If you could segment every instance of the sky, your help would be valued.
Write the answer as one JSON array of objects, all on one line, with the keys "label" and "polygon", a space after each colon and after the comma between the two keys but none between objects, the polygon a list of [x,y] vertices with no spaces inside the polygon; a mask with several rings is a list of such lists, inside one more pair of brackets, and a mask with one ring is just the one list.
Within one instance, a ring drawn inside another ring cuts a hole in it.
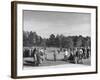
[{"label": "sky", "polygon": [[90,13],[82,13],[66,12],[62,12],[46,11],[36,11],[28,10],[24,10],[23,13],[23,30],[26,31],[31,31],[35,32],[39,35],[44,38],[48,38],[50,35],[51,34],[55,34],[55,35],[59,34],[63,34],[65,36],[77,36],[75,35],[79,36],[77,35],[87,36],[91,36],[91,17]]}]

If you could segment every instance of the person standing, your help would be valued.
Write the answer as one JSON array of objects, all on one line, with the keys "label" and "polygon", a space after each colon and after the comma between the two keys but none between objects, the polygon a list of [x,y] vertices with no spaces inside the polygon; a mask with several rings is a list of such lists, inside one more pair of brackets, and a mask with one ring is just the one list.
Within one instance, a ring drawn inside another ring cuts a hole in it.
[{"label": "person standing", "polygon": [[54,61],[56,61],[56,51],[55,50],[53,51]]},{"label": "person standing", "polygon": [[35,62],[36,60],[36,48],[34,48],[34,50],[32,52],[33,58]]},{"label": "person standing", "polygon": [[36,60],[37,58],[36,65],[40,66],[38,65],[41,64],[41,59],[40,55],[41,57],[39,49],[40,48],[36,49]]},{"label": "person standing", "polygon": [[64,60],[67,61],[69,56],[69,53],[67,49],[66,49],[64,53]]}]

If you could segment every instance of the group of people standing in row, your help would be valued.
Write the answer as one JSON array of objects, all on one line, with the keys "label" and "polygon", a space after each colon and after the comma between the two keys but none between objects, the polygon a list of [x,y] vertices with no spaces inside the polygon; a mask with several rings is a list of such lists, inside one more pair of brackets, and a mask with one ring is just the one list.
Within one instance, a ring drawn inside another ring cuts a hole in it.
[{"label": "group of people standing in row", "polygon": [[[82,64],[82,59],[88,59],[90,57],[91,53],[90,47],[84,48],[86,47],[79,47],[77,48],[63,48],[55,49],[51,51],[53,54],[53,60],[56,61],[57,61],[57,55],[62,54],[62,52],[64,56],[63,60],[66,61],[70,62],[79,63],[81,62]],[[24,49],[23,54],[24,52],[24,57],[32,57],[33,58],[36,65],[38,65],[42,63],[43,61],[47,60],[47,57],[46,48],[26,48],[28,49]]]},{"label": "group of people standing in row", "polygon": [[64,60],[67,61],[69,60],[70,62],[79,63],[83,63],[82,59],[83,60],[84,59],[88,59],[89,58],[91,54],[91,50],[90,47],[85,48],[87,47],[79,47],[77,48],[73,48],[65,49]]},{"label": "group of people standing in row", "polygon": [[24,54],[23,53],[24,57],[32,57],[33,59],[34,64],[37,65],[41,64],[46,58],[46,56],[44,48],[26,48],[26,50],[25,48],[23,52]]}]

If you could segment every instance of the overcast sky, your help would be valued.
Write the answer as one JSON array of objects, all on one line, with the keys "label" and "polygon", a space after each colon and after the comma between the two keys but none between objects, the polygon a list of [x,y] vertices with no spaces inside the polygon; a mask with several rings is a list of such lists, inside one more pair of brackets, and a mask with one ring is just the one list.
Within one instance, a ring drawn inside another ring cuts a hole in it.
[{"label": "overcast sky", "polygon": [[33,31],[37,33],[39,35],[45,38],[48,38],[51,33],[52,35],[52,33],[56,35],[58,34],[62,34],[66,36],[74,36],[76,35],[89,36],[91,35],[91,15],[88,13],[80,13],[64,12],[60,12],[44,11],[38,11],[24,10],[23,13],[23,20],[24,18],[23,22],[24,20],[23,24],[24,22],[23,26],[24,31]]}]

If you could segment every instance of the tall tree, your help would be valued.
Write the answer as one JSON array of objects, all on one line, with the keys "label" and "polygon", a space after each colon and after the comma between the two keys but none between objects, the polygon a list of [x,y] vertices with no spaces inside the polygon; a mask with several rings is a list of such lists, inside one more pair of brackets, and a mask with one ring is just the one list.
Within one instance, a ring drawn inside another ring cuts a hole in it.
[{"label": "tall tree", "polygon": [[57,34],[55,39],[55,43],[56,47],[60,47],[60,36]]},{"label": "tall tree", "polygon": [[82,47],[82,39],[83,39],[81,35],[80,35],[77,40],[76,45],[76,47]]},{"label": "tall tree", "polygon": [[55,35],[53,34],[51,34],[49,40],[49,42],[50,46],[56,47],[55,46]]}]

